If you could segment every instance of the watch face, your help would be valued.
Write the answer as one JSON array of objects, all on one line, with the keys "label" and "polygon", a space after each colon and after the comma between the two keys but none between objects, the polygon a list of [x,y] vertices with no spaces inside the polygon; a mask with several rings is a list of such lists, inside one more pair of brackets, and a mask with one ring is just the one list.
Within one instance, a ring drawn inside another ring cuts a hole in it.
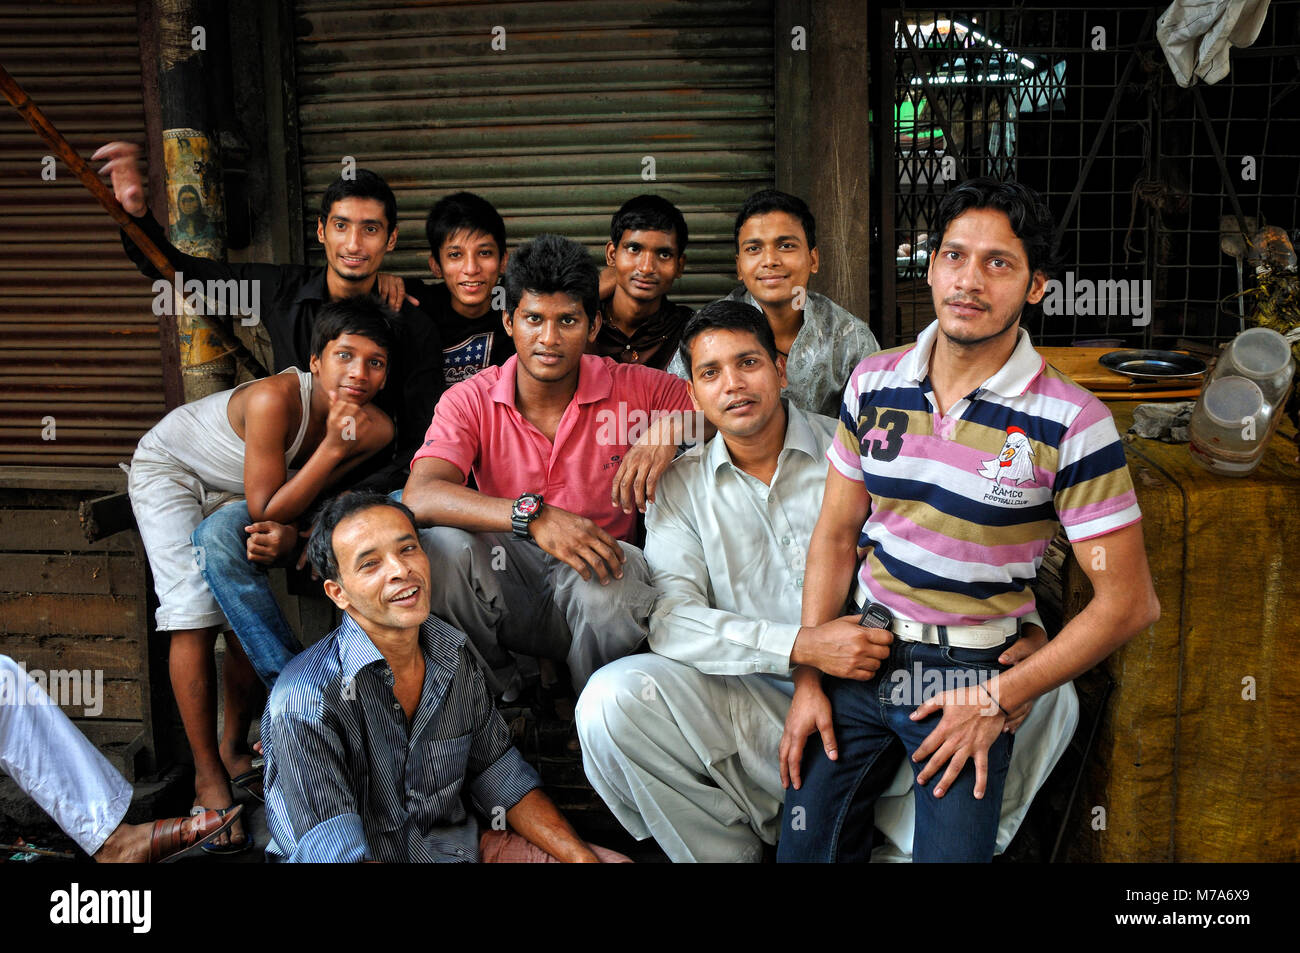
[{"label": "watch face", "polygon": [[536,497],[528,496],[516,501],[515,508],[516,514],[520,517],[526,517],[534,515],[539,511],[540,503]]}]

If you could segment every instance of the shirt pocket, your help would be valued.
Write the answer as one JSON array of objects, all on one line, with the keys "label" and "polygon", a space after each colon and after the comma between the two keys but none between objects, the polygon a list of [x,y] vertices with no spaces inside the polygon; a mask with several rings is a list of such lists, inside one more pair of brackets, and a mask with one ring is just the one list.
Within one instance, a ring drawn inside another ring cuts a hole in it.
[{"label": "shirt pocket", "polygon": [[460,736],[444,739],[430,739],[421,742],[415,758],[417,775],[413,780],[414,798],[423,802],[428,818],[443,823],[457,823],[466,816],[462,795],[473,734],[467,733]]}]

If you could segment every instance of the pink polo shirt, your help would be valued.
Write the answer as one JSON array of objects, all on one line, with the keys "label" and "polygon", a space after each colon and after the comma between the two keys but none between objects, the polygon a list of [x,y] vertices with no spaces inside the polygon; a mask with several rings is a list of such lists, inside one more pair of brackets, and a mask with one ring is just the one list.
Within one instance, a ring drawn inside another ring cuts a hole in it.
[{"label": "pink polo shirt", "polygon": [[693,410],[685,382],[676,376],[634,364],[625,364],[594,355],[583,355],[576,393],[562,416],[553,443],[523,417],[515,405],[516,356],[451,387],[440,398],[424,443],[411,462],[431,456],[451,462],[464,474],[473,473],[479,490],[488,496],[513,499],[525,492],[541,493],[545,502],[590,518],[617,539],[629,541],[634,537],[636,513],[628,515],[610,503],[611,485],[621,459],[654,419],[667,412]]}]

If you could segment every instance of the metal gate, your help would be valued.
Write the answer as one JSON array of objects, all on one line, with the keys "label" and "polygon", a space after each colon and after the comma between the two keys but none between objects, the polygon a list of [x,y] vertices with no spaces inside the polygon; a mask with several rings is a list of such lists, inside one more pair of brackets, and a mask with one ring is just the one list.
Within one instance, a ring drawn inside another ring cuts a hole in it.
[{"label": "metal gate", "polygon": [[[1250,48],[1232,50],[1231,73],[1214,86],[1177,87],[1153,32],[1159,9],[1078,7],[894,8],[882,12],[875,55],[875,154],[885,159],[876,179],[883,324],[899,342],[911,340],[933,317],[922,238],[947,187],[967,175],[1013,176],[1043,193],[1060,225],[1062,299],[1051,314],[1027,312],[1025,325],[1038,343],[1059,345],[1101,339],[1139,346],[1209,348],[1238,332],[1236,261],[1219,250],[1221,229],[1234,227],[1238,213],[1291,231],[1300,225],[1300,100],[1298,58],[1300,35],[1300,2],[1274,0],[1260,36]],[[1147,315],[1134,307],[1101,309],[1069,294],[1069,282],[1124,282],[1137,293],[1149,290]]]}]

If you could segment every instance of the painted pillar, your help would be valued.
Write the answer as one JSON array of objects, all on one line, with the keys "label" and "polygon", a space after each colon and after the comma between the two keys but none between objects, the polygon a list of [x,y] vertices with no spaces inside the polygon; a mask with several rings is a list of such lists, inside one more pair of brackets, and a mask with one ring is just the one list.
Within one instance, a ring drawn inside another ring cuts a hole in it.
[{"label": "painted pillar", "polygon": [[[205,0],[153,0],[158,28],[158,75],[162,125],[162,166],[168,207],[167,230],[171,242],[185,254],[220,260],[226,258],[225,211],[216,117],[208,99],[212,84],[210,58],[224,53],[209,47],[209,36],[224,37],[224,30],[210,29],[209,21],[222,13]],[[234,386],[235,363],[217,338],[194,314],[196,307],[212,308],[202,295],[195,294],[194,276],[186,276],[186,287],[175,288],[180,358],[185,396],[187,402]],[[215,315],[217,320],[230,326],[229,315]]]}]

